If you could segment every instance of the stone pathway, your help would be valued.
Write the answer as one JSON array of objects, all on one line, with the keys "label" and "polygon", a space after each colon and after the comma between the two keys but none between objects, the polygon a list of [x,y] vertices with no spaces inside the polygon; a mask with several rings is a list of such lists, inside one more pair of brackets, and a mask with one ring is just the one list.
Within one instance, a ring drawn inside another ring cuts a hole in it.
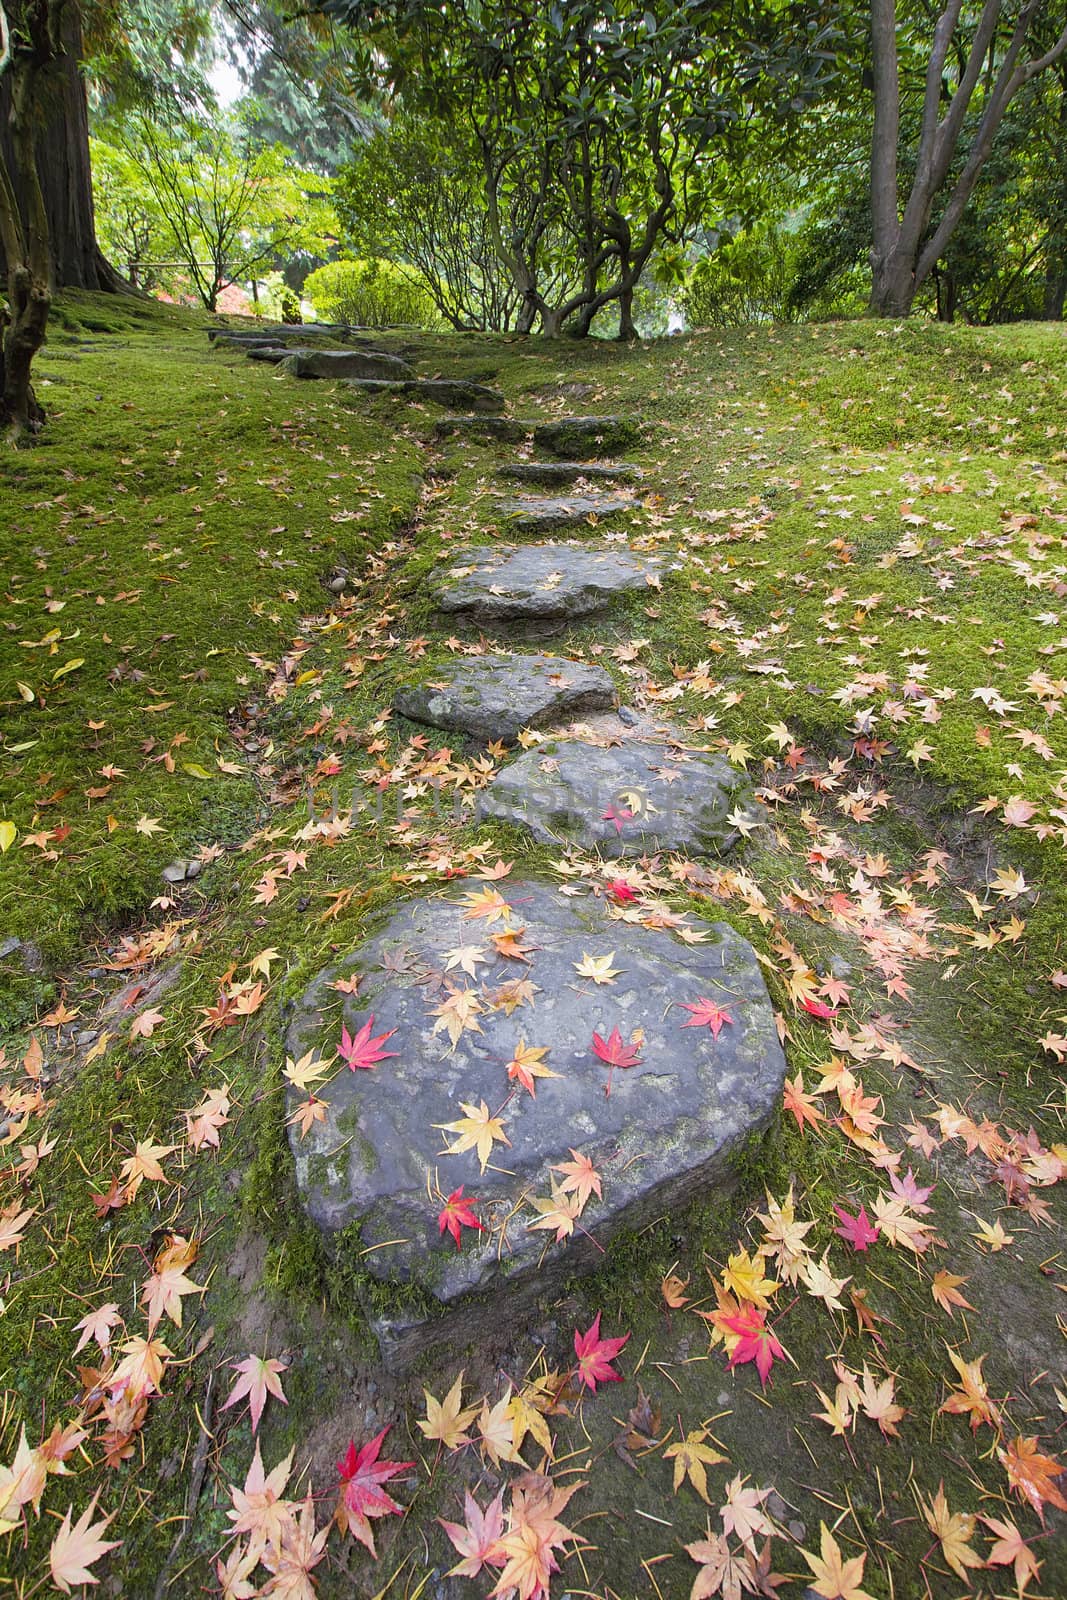
[{"label": "stone pathway", "polygon": [[549,533],[587,523],[591,525],[612,520],[631,511],[636,504],[632,497],[587,493],[567,496],[547,497],[530,496],[502,501],[499,506],[499,518],[512,533]]},{"label": "stone pathway", "polygon": [[449,568],[433,583],[431,592],[437,608],[458,623],[483,627],[508,622],[510,637],[527,639],[559,633],[569,622],[605,608],[617,596],[657,585],[664,565],[662,559],[636,555],[620,548],[596,548],[581,544],[560,542],[519,546],[478,546],[466,548],[463,561]]},{"label": "stone pathway", "polygon": [[[503,953],[483,924],[466,920],[473,889],[402,906],[378,936],[316,978],[297,1004],[285,1045],[292,1059],[336,1042],[343,1021],[353,1036],[373,1012],[373,1031],[391,1054],[372,1071],[341,1071],[318,1094],[328,1109],[304,1138],[292,1127],[291,1146],[304,1205],[329,1242],[351,1223],[360,1224],[365,1270],[380,1280],[414,1286],[442,1309],[461,1308],[442,1325],[453,1340],[476,1334],[481,1308],[462,1303],[471,1292],[500,1288],[514,1317],[575,1267],[594,1265],[615,1230],[640,1227],[728,1180],[728,1155],[750,1132],[768,1125],[780,1099],[785,1063],[759,966],[751,947],[726,924],[694,925],[700,943],[683,944],[670,933],[613,921],[603,901],[562,899],[552,885],[508,880],[503,885],[495,931],[510,934],[525,954]],[[579,1231],[542,1227],[530,1195],[549,1195],[577,1146],[602,1177],[602,1193],[589,1199]],[[427,1310],[416,1301],[404,1314],[372,1316],[387,1359],[400,1363],[426,1347]],[[484,1232],[472,1231],[461,1251],[441,1239],[433,1190],[446,1195],[461,1186],[475,1197]],[[491,1108],[500,1134],[480,1161],[449,1125],[480,1106]],[[507,1075],[524,1039],[541,1054],[535,1096]],[[717,1038],[684,1007],[709,1000],[727,1015]],[[459,968],[442,971],[449,952],[466,949],[476,981]],[[334,985],[358,972],[364,976],[357,996],[342,999]],[[599,985],[578,970],[593,961],[616,977]],[[608,1043],[614,1067],[597,1052],[596,1040]],[[468,1008],[466,1025],[453,1008],[457,995]],[[525,991],[530,999],[516,1011],[512,1000]],[[291,1110],[307,1097],[293,1089]]]},{"label": "stone pathway", "polygon": [[[547,883],[508,879],[402,905],[380,934],[316,977],[294,1009],[286,1047],[295,1061],[313,1049],[333,1057],[343,1025],[372,1049],[371,1071],[339,1069],[317,1092],[325,1117],[290,1138],[302,1200],[332,1249],[350,1249],[341,1232],[358,1224],[362,1270],[408,1291],[404,1313],[371,1315],[386,1359],[402,1364],[440,1337],[462,1339],[477,1331],[481,1297],[499,1286],[514,1317],[574,1268],[591,1264],[615,1229],[637,1227],[729,1180],[729,1154],[749,1133],[767,1126],[779,1102],[786,1067],[753,948],[726,925],[695,924],[661,908],[647,917],[632,894],[591,893],[588,879],[566,897]],[[495,650],[479,646],[397,689],[393,708],[405,718],[480,742],[531,745],[502,766],[479,798],[477,821],[517,825],[538,842],[613,859],[673,852],[719,856],[758,823],[750,783],[717,753],[689,748],[682,734],[619,709],[611,674],[592,662],[513,650],[513,646],[601,618],[619,598],[660,587],[670,560],[630,550],[624,537],[599,535],[599,525],[638,509],[639,465],[610,458],[643,442],[643,426],[623,415],[524,420],[508,416],[498,391],[458,379],[421,379],[401,357],[372,349],[294,349],[249,341],[248,354],[297,377],[338,376],[357,394],[463,406],[436,423],[433,435],[495,446],[530,443],[538,457],[500,464],[499,480],[548,492],[482,502],[489,519],[532,542],[457,545],[429,585],[441,622],[490,634]],[[562,1181],[578,1147],[604,1179],[578,1230]],[[475,1197],[480,1222],[458,1250],[441,1237],[437,1211],[457,1188]],[[336,984],[358,972],[363,979],[354,995]]]},{"label": "stone pathway", "polygon": [[411,720],[466,735],[486,743],[497,741],[514,742],[522,729],[556,724],[581,715],[613,710],[617,700],[613,681],[604,668],[544,655],[511,655],[491,654],[462,660],[450,671],[419,684],[400,687],[394,698],[394,709]]}]

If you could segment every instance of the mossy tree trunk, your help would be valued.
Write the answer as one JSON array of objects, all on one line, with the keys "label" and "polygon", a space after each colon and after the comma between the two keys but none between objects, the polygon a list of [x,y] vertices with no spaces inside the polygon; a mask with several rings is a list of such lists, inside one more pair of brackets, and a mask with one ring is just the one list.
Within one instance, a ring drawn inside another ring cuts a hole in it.
[{"label": "mossy tree trunk", "polygon": [[31,384],[31,363],[44,340],[52,292],[48,222],[36,159],[37,107],[42,76],[61,53],[62,0],[25,0],[20,4],[0,7],[0,78],[7,102],[6,146],[0,160],[0,238],[6,271],[7,308],[0,312],[0,428],[19,436],[39,427],[43,416]]}]

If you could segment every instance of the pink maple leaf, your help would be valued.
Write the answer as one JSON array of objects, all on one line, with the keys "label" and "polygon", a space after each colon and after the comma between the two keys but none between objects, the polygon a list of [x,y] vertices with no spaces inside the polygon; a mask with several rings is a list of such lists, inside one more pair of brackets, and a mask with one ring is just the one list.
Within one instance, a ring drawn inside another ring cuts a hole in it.
[{"label": "pink maple leaf", "polygon": [[345,1455],[337,1465],[341,1480],[341,1488],[338,1519],[343,1531],[348,1531],[368,1548],[373,1557],[377,1557],[370,1519],[403,1513],[404,1509],[380,1486],[399,1473],[414,1467],[414,1462],[379,1461],[378,1457],[385,1437],[389,1430],[388,1426],[358,1450],[352,1440]]},{"label": "pink maple leaf", "polygon": [[879,1229],[871,1225],[864,1206],[861,1206],[857,1215],[853,1216],[842,1206],[835,1204],[834,1211],[843,1226],[833,1229],[834,1233],[850,1243],[855,1251],[863,1252],[880,1237]]},{"label": "pink maple leaf", "polygon": [[393,1029],[372,1038],[374,1015],[370,1014],[368,1021],[357,1031],[354,1037],[349,1035],[347,1028],[343,1023],[339,1053],[350,1070],[373,1069],[381,1059],[398,1056],[398,1052],[383,1051],[380,1047],[398,1030]]},{"label": "pink maple leaf", "polygon": [[601,1312],[598,1312],[592,1324],[585,1334],[574,1331],[574,1346],[578,1361],[578,1375],[582,1383],[595,1393],[598,1382],[621,1381],[621,1375],[610,1364],[628,1341],[630,1334],[612,1338],[601,1338],[600,1331]]}]

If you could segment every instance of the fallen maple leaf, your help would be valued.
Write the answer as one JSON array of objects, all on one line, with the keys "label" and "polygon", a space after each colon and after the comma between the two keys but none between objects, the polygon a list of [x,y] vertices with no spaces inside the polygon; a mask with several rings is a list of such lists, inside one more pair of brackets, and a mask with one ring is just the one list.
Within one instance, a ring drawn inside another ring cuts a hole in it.
[{"label": "fallen maple leaf", "polygon": [[707,998],[701,998],[694,1002],[682,1002],[682,1007],[691,1013],[690,1019],[681,1025],[685,1027],[698,1027],[707,1026],[711,1031],[714,1038],[718,1038],[724,1025],[733,1025],[734,1019],[730,1013],[719,1007],[715,1001]]},{"label": "fallen maple leaf", "polygon": [[602,1182],[600,1173],[594,1168],[588,1157],[572,1148],[569,1153],[575,1160],[554,1165],[551,1170],[564,1174],[564,1180],[560,1186],[560,1193],[575,1193],[579,1204],[579,1215],[583,1211],[591,1194],[595,1193],[598,1198],[602,1198]]},{"label": "fallen maple leaf", "polygon": [[976,1309],[958,1292],[959,1286],[967,1282],[967,1278],[953,1274],[944,1269],[938,1269],[930,1286],[932,1296],[936,1303],[952,1317],[955,1306],[972,1310]]},{"label": "fallen maple leaf", "polygon": [[743,1592],[752,1590],[746,1563],[732,1551],[725,1537],[711,1531],[709,1522],[706,1538],[685,1544],[685,1549],[699,1568],[692,1585],[689,1600],[710,1600],[717,1594],[721,1594],[724,1600],[740,1600]]},{"label": "fallen maple leaf", "polygon": [[52,1542],[49,1553],[49,1566],[53,1581],[64,1594],[71,1594],[73,1585],[94,1584],[100,1581],[88,1568],[105,1553],[118,1547],[123,1541],[107,1541],[100,1538],[113,1519],[114,1513],[90,1526],[99,1496],[95,1493],[90,1503],[75,1524],[71,1524],[72,1506],[68,1507],[59,1531]]},{"label": "fallen maple leaf", "polygon": [[983,1421],[994,1427],[999,1427],[999,1411],[989,1398],[987,1388],[981,1369],[985,1354],[970,1362],[966,1362],[946,1344],[947,1353],[961,1380],[959,1388],[950,1388],[949,1396],[939,1409],[939,1413],[958,1414],[969,1414],[972,1433]]},{"label": "fallen maple leaf", "polygon": [[622,969],[611,967],[615,952],[613,951],[606,956],[594,957],[584,951],[581,962],[574,963],[575,972],[580,976],[588,978],[598,985],[612,984]]},{"label": "fallen maple leaf", "polygon": [[738,1473],[727,1486],[726,1501],[720,1508],[724,1535],[735,1534],[744,1546],[754,1552],[754,1542],[757,1535],[772,1537],[778,1532],[774,1524],[762,1509],[763,1503],[771,1493],[771,1488],[746,1487],[747,1479]]},{"label": "fallen maple leaf", "polygon": [[461,1228],[465,1226],[480,1231],[484,1231],[484,1224],[475,1216],[472,1208],[481,1203],[472,1197],[464,1197],[462,1184],[448,1196],[438,1216],[439,1231],[442,1235],[447,1230],[454,1239],[457,1250],[461,1247]]},{"label": "fallen maple leaf", "polygon": [[243,1398],[248,1396],[253,1435],[257,1431],[268,1394],[272,1394],[284,1404],[288,1403],[280,1382],[280,1374],[287,1370],[287,1363],[250,1354],[246,1359],[231,1364],[231,1368],[240,1375],[221,1409],[227,1409]]},{"label": "fallen maple leaf", "polygon": [[704,1443],[708,1436],[706,1429],[701,1428],[690,1431],[683,1440],[663,1450],[664,1458],[674,1460],[673,1491],[676,1495],[683,1481],[687,1478],[702,1500],[710,1505],[707,1487],[705,1465],[719,1464],[729,1459],[713,1447]]},{"label": "fallen maple leaf", "polygon": [[820,1555],[816,1557],[802,1547],[799,1552],[807,1562],[814,1576],[813,1590],[825,1600],[875,1600],[868,1593],[860,1588],[866,1559],[866,1551],[853,1558],[844,1559],[839,1546],[825,1523],[820,1523]]},{"label": "fallen maple leaf", "polygon": [[372,1038],[374,1015],[370,1014],[368,1020],[353,1036],[349,1035],[346,1025],[342,1025],[341,1041],[338,1053],[350,1070],[373,1070],[380,1060],[397,1056],[398,1052],[382,1051],[380,1046],[396,1033],[396,1028]]},{"label": "fallen maple leaf", "polygon": [[1012,1565],[1017,1589],[1020,1596],[1031,1580],[1038,1577],[1041,1565],[1031,1551],[1014,1523],[1007,1519],[997,1519],[981,1515],[980,1519],[996,1537],[996,1541],[990,1550],[986,1559],[987,1566],[1001,1566]]},{"label": "fallen maple leaf", "polygon": [[592,1047],[594,1054],[608,1065],[609,1073],[605,1094],[610,1095],[613,1073],[616,1068],[625,1069],[641,1064],[639,1048],[623,1041],[619,1028],[615,1026],[607,1040],[594,1030],[592,1038]]},{"label": "fallen maple leaf", "polygon": [[610,1364],[629,1340],[630,1334],[612,1338],[601,1338],[600,1331],[601,1314],[599,1311],[585,1334],[574,1331],[574,1346],[578,1361],[578,1376],[581,1382],[595,1393],[597,1382],[621,1381],[621,1375]]},{"label": "fallen maple leaf", "polygon": [[1044,1503],[1050,1504],[1067,1512],[1067,1501],[1052,1480],[1062,1475],[1066,1469],[1053,1458],[1038,1452],[1038,1438],[1018,1436],[1006,1450],[998,1449],[998,1457],[1007,1474],[1010,1488],[1031,1505],[1044,1525]]},{"label": "fallen maple leaf", "polygon": [[358,1450],[352,1440],[345,1455],[337,1465],[341,1480],[337,1518],[343,1532],[348,1532],[365,1545],[373,1557],[377,1558],[370,1519],[403,1513],[405,1508],[396,1503],[380,1486],[398,1474],[413,1467],[413,1462],[379,1461],[378,1457],[385,1437],[389,1430],[388,1426]]},{"label": "fallen maple leaf", "polygon": [[536,1096],[536,1078],[557,1078],[561,1075],[543,1065],[543,1058],[548,1054],[548,1047],[528,1047],[524,1039],[520,1041],[507,1065],[507,1073],[508,1077],[519,1082],[532,1096]]},{"label": "fallen maple leaf", "polygon": [[483,1174],[495,1141],[510,1147],[510,1142],[503,1130],[503,1124],[500,1118],[491,1116],[484,1099],[477,1107],[461,1101],[461,1109],[466,1113],[465,1117],[444,1125],[435,1125],[438,1130],[458,1134],[458,1141],[441,1153],[451,1155],[460,1154],[472,1149],[477,1149],[481,1170]]},{"label": "fallen maple leaf", "polygon": [[464,1558],[448,1572],[447,1576],[477,1577],[485,1565],[502,1567],[508,1557],[499,1547],[503,1529],[502,1488],[483,1512],[468,1489],[464,1494],[465,1525],[459,1525],[441,1518],[437,1519],[458,1553]]},{"label": "fallen maple leaf", "polygon": [[427,1411],[426,1417],[418,1420],[418,1426],[427,1439],[443,1444],[446,1449],[453,1450],[471,1442],[466,1430],[479,1410],[477,1404],[464,1408],[462,1404],[462,1386],[463,1376],[461,1372],[443,1401],[438,1401],[427,1389],[423,1388]]},{"label": "fallen maple leaf", "polygon": [[723,1331],[736,1336],[737,1340],[729,1360],[730,1367],[751,1362],[755,1363],[764,1389],[774,1360],[785,1358],[786,1352],[774,1335],[766,1326],[766,1312],[750,1302],[744,1302],[737,1315],[715,1314],[717,1324]]},{"label": "fallen maple leaf", "polygon": [[969,1545],[977,1526],[974,1514],[949,1511],[942,1482],[932,1502],[920,1502],[927,1525],[940,1542],[943,1556],[953,1572],[966,1583],[968,1568],[982,1568],[986,1563]]},{"label": "fallen maple leaf", "polygon": [[866,1251],[880,1237],[878,1228],[872,1226],[867,1216],[865,1206],[861,1206],[856,1216],[852,1216],[844,1207],[835,1203],[833,1209],[843,1226],[833,1229],[834,1233],[852,1245],[853,1249],[858,1252]]}]

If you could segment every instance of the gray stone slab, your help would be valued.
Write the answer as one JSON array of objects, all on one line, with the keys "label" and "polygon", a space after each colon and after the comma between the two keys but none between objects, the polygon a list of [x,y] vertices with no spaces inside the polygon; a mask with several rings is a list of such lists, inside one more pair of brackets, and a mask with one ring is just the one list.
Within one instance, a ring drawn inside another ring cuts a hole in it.
[{"label": "gray stone slab", "polygon": [[748,778],[716,754],[677,751],[665,745],[633,740],[606,749],[577,740],[538,745],[505,766],[479,798],[479,815],[486,821],[503,821],[526,828],[541,843],[577,845],[611,858],[674,851],[690,854],[721,854],[737,842],[739,831],[726,817],[737,808],[753,818],[757,815]]},{"label": "gray stone slab", "polygon": [[532,637],[558,631],[571,621],[602,609],[620,595],[645,589],[664,569],[660,558],[636,555],[619,547],[592,548],[575,544],[558,543],[521,546],[478,546],[467,549],[463,563],[445,570],[431,591],[437,608],[461,621],[481,626],[507,622],[509,634],[519,637]]},{"label": "gray stone slab", "polygon": [[298,378],[375,379],[408,379],[414,376],[414,369],[399,357],[380,352],[356,350],[309,350],[292,354],[280,365],[282,370]]},{"label": "gray stone slab", "polygon": [[634,509],[634,501],[627,497],[593,493],[564,496],[530,496],[502,501],[499,508],[499,518],[515,533],[545,534],[580,525],[614,520]]},{"label": "gray stone slab", "polygon": [[248,359],[252,361],[277,365],[297,353],[291,346],[273,344],[257,345],[246,345],[244,345]]},{"label": "gray stone slab", "polygon": [[564,417],[535,427],[534,437],[536,446],[564,459],[605,456],[641,443],[644,431],[640,423],[633,419],[620,416]]},{"label": "gray stone slab", "polygon": [[505,397],[500,391],[472,381],[444,379],[415,379],[403,381],[363,378],[349,381],[347,386],[354,391],[364,393],[370,396],[392,394],[405,399],[449,407],[462,405],[477,413],[495,414],[504,411]]},{"label": "gray stone slab", "polygon": [[497,469],[496,476],[500,479],[521,484],[530,483],[552,488],[566,487],[581,480],[590,483],[637,483],[643,476],[641,469],[633,463],[623,462],[613,464],[553,461],[549,462],[531,461],[507,464]]},{"label": "gray stone slab", "polygon": [[[472,1333],[486,1314],[513,1318],[567,1275],[604,1259],[579,1230],[556,1244],[554,1232],[528,1228],[537,1218],[532,1196],[549,1197],[554,1167],[579,1150],[602,1176],[602,1196],[591,1195],[580,1224],[603,1250],[617,1229],[638,1228],[730,1183],[730,1155],[747,1136],[769,1124],[779,1103],[786,1066],[760,969],[751,946],[726,924],[692,924],[706,940],[690,945],[663,930],[612,920],[603,900],[562,897],[556,888],[530,880],[496,884],[508,907],[494,923],[467,919],[464,894],[418,901],[401,908],[377,936],[317,976],[292,1010],[285,1050],[295,1060],[310,1050],[335,1051],[343,1020],[352,1035],[373,1016],[372,1034],[393,1033],[381,1048],[397,1052],[370,1070],[341,1070],[314,1090],[327,1112],[304,1136],[290,1123],[290,1144],[302,1203],[332,1249],[378,1280],[421,1290],[421,1307],[375,1319],[387,1353],[405,1359],[454,1322],[434,1323],[435,1310],[454,1308]],[[478,1028],[461,1032],[453,1048],[434,1011],[449,995],[443,970],[450,952],[471,944],[482,950],[473,980],[456,965],[447,975],[457,990],[473,990]],[[496,1142],[483,1172],[476,1151],[444,1153],[460,1140],[440,1128],[483,1102],[500,1120],[510,1145]],[[461,1186],[476,1200],[485,1232],[465,1231],[461,1250],[437,1226],[442,1198]],[[547,1051],[542,1064],[559,1076],[538,1079],[535,1098],[510,1079],[505,1068],[522,1042]],[[594,1052],[593,1032],[608,1041],[615,1028],[639,1059],[611,1074]],[[682,1007],[709,999],[729,1014],[717,1039]],[[498,954],[491,933],[521,928],[526,962]],[[613,981],[597,985],[574,970],[587,957],[610,957]],[[532,985],[531,1002],[509,1012],[499,992],[519,977]],[[366,975],[356,996],[342,996],[333,985],[355,971]],[[307,1097],[290,1089],[290,1112]]]},{"label": "gray stone slab", "polygon": [[456,415],[439,419],[435,424],[434,433],[439,438],[456,436],[482,442],[518,443],[524,440],[532,432],[535,425],[533,421],[507,417],[483,415]]},{"label": "gray stone slab", "polygon": [[394,696],[393,707],[404,716],[445,730],[462,732],[486,742],[497,740],[513,741],[524,727],[537,728],[614,708],[616,701],[615,687],[608,673],[598,666],[540,654],[526,655],[488,655],[464,658],[424,683],[401,686]]}]

